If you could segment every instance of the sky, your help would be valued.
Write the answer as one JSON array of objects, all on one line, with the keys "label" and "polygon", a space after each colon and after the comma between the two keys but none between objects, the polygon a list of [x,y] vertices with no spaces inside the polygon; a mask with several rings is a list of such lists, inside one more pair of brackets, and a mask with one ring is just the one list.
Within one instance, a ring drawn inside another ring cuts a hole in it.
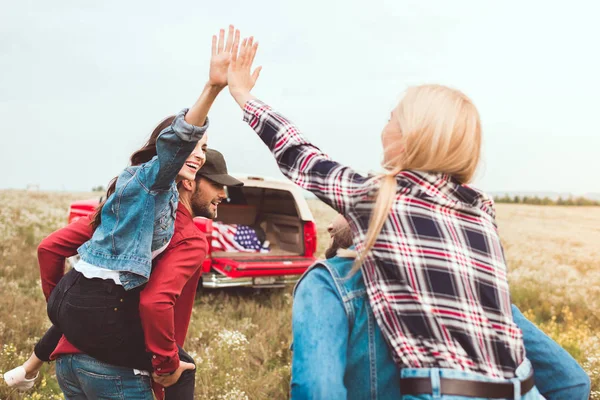
[{"label": "sky", "polygon": [[[231,23],[240,28],[243,36],[253,34],[260,44],[256,62],[264,67],[253,94],[294,121],[308,138],[334,159],[362,171],[381,171],[382,150],[379,133],[407,86],[426,83],[440,83],[460,89],[472,98],[481,115],[484,135],[483,159],[475,184],[486,191],[563,192],[577,194],[600,192],[600,125],[597,117],[600,106],[600,26],[597,22],[600,6],[598,2],[520,1],[322,1],[201,1],[107,0],[100,2],[3,0],[0,21],[0,188],[23,188],[32,184],[48,190],[89,191],[93,186],[104,185],[127,165],[130,154],[143,144],[155,125],[163,118],[193,104],[207,80],[211,35]],[[221,93],[210,112],[209,145],[225,154],[230,171],[243,174],[281,177],[270,152],[242,120],[242,113],[226,90]]]}]

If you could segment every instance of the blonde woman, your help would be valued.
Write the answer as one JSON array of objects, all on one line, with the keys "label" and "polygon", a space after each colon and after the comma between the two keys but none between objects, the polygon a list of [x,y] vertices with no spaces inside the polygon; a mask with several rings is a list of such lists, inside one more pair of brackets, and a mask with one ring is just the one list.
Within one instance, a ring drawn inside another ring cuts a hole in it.
[{"label": "blonde woman", "polygon": [[249,72],[258,46],[250,39],[242,43],[238,56],[235,45],[228,75],[229,91],[244,112],[244,119],[255,131],[272,152],[282,172],[295,183],[312,192],[347,218],[352,229],[353,241],[360,256],[354,268],[361,265],[370,303],[393,358],[401,369],[401,390],[403,399],[534,399],[540,396],[534,384],[532,366],[525,356],[522,333],[513,321],[504,257],[497,229],[493,203],[488,196],[466,185],[472,180],[480,160],[481,128],[477,110],[469,98],[459,91],[440,85],[426,85],[409,88],[393,111],[381,135],[386,173],[377,177],[364,177],[348,167],[335,162],[308,141],[294,124],[249,93],[261,69]]}]

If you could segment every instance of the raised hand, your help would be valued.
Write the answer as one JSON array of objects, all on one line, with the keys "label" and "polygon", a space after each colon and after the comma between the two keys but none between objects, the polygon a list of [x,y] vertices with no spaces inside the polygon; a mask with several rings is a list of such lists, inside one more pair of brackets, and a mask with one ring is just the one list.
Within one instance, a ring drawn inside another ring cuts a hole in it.
[{"label": "raised hand", "polygon": [[[185,121],[196,126],[203,126],[206,122],[207,115],[214,101],[223,88],[228,85],[227,78],[227,72],[231,61],[234,38],[234,26],[230,24],[226,41],[224,28],[220,30],[218,38],[215,34],[212,38],[212,52],[210,61],[209,78],[203,89],[203,90],[195,104],[191,107],[185,116]],[[235,29],[235,36],[239,43],[239,31]]]},{"label": "raised hand", "polygon": [[[251,69],[258,47],[258,42],[254,42],[252,37],[243,40],[241,46],[239,46],[239,39],[237,36],[233,44],[231,62],[229,66],[227,78],[230,92],[241,107],[251,97],[250,92],[254,86],[259,76],[262,67],[257,67],[251,74]],[[239,47],[239,55],[238,52],[238,45]]]},{"label": "raised hand", "polygon": [[230,64],[232,56],[232,49],[234,41],[236,40],[239,44],[239,38],[240,34],[239,30],[235,30],[235,40],[234,40],[234,26],[230,24],[226,41],[225,40],[225,33],[224,29],[220,29],[219,36],[213,35],[212,40],[212,53],[210,62],[209,79],[209,84],[223,89],[228,83],[227,78],[228,68]]}]

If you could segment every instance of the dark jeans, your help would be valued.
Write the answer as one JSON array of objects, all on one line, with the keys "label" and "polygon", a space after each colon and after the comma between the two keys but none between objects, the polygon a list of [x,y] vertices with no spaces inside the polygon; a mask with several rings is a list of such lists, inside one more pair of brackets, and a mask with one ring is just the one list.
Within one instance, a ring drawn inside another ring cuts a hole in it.
[{"label": "dark jeans", "polygon": [[[194,399],[195,375],[196,370],[186,370],[181,375],[176,384],[165,389],[165,400],[176,400],[181,399],[186,400],[190,400]],[[192,357],[188,354],[179,346],[179,357],[181,361],[192,363],[195,363]]]},{"label": "dark jeans", "polygon": [[62,336],[62,332],[56,326],[52,325],[44,335],[38,342],[35,346],[34,351],[35,355],[41,360],[46,362],[50,362],[50,357],[52,353],[55,349]]},{"label": "dark jeans", "polygon": [[[76,270],[71,270],[61,279],[48,300],[48,314],[53,325],[36,346],[35,352],[39,359],[48,360],[63,332],[69,342],[86,354],[103,362],[119,366],[153,371],[150,354],[145,350],[145,342],[139,314],[139,294],[141,289],[126,290],[112,281],[99,279],[88,279]],[[173,399],[192,399],[195,381],[195,371],[185,371],[176,385],[166,389],[164,394]],[[179,348],[180,359],[187,362],[194,361],[183,349]]]},{"label": "dark jeans", "polygon": [[151,359],[145,350],[145,343],[139,315],[139,297],[140,289],[126,290],[112,281],[97,278],[88,279],[76,270],[70,270],[59,282],[50,295],[47,306],[49,318],[56,327],[61,330],[70,343],[86,354],[106,363],[144,370],[152,371]]}]

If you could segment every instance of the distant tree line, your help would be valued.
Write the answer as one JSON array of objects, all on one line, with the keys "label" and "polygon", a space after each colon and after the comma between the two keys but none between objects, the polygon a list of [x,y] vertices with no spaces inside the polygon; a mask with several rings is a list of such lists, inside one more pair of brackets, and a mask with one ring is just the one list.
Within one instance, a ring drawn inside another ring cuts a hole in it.
[{"label": "distant tree line", "polygon": [[555,200],[548,197],[541,198],[536,196],[511,196],[505,195],[503,196],[495,196],[493,200],[497,203],[522,204],[539,205],[569,206],[600,206],[600,201],[591,200],[584,197],[572,197],[564,198],[560,197]]},{"label": "distant tree line", "polygon": [[92,192],[104,192],[107,190],[103,187],[105,186],[100,185],[98,186],[96,186],[92,187]]}]

